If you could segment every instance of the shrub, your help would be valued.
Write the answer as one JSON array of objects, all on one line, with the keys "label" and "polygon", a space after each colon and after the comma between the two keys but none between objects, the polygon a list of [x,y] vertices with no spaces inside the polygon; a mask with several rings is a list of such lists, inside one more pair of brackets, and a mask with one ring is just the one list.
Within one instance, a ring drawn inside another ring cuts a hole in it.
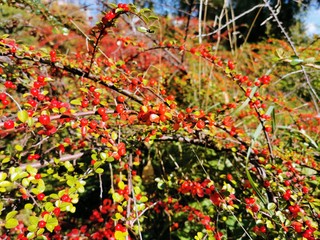
[{"label": "shrub", "polygon": [[[278,76],[264,64],[257,71],[243,54],[243,61],[235,62],[229,52],[214,53],[207,42],[197,46],[191,38],[182,43],[173,39],[158,40],[156,31],[160,20],[147,9],[137,9],[134,5],[118,4],[111,7],[94,27],[80,27],[74,22],[68,30],[71,37],[81,33],[84,39],[72,44],[59,42],[50,47],[46,44],[41,46],[20,44],[19,40],[3,34],[0,42],[1,110],[0,134],[1,138],[0,203],[0,230],[2,239],[134,239],[319,239],[319,127],[320,119],[316,102],[304,102],[300,99],[288,99],[275,87]],[[277,63],[288,64],[285,69],[318,67],[316,60],[304,60],[284,54],[291,49],[278,50]],[[49,22],[58,30],[52,39],[58,39],[66,33],[58,17],[55,22]],[[263,60],[271,61],[266,55],[256,55]],[[248,50],[247,55],[255,52]],[[313,92],[310,96],[317,97]]]}]

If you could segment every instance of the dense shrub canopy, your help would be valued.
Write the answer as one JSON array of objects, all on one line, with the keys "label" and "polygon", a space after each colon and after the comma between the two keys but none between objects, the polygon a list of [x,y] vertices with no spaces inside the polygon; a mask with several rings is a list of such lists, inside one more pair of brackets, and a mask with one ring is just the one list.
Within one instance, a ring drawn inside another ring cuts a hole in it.
[{"label": "dense shrub canopy", "polygon": [[[231,47],[230,52],[220,45],[222,36],[218,33],[211,39],[199,36],[199,28],[205,30],[207,22],[199,22],[197,18],[165,18],[156,16],[151,10],[130,4],[110,4],[94,26],[90,25],[84,12],[74,5],[45,4],[28,1],[7,1],[3,6],[0,46],[0,239],[231,239],[319,239],[320,198],[319,175],[320,114],[319,109],[319,41],[297,46],[286,32],[284,40],[272,38],[253,44],[246,43],[239,48],[230,37],[225,40]],[[280,32],[282,25],[272,6],[266,3],[265,7]]]}]

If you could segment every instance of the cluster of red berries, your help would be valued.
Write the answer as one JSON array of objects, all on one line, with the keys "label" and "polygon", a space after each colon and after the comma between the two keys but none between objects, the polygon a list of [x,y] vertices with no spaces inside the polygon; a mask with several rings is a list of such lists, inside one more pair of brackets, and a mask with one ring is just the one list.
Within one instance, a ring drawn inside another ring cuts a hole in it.
[{"label": "cluster of red berries", "polygon": [[123,11],[128,12],[130,10],[128,4],[120,3],[118,5],[118,9],[122,9]]},{"label": "cluster of red berries", "polygon": [[262,225],[263,226],[256,226],[258,225],[254,226],[252,230],[253,230],[253,233],[254,231],[257,235],[264,234],[268,231],[267,230],[266,226]]},{"label": "cluster of red berries", "polygon": [[255,213],[259,211],[260,209],[259,205],[257,204],[256,203],[255,198],[245,198],[246,208],[246,209],[250,210]]},{"label": "cluster of red berries", "polygon": [[7,95],[3,92],[1,92],[0,95],[0,100],[2,103],[4,107],[9,105],[10,101],[7,99]]},{"label": "cluster of red berries", "polygon": [[100,103],[100,95],[101,95],[99,91],[96,91],[96,88],[94,86],[90,86],[89,89],[89,93],[91,94],[88,94],[88,98],[83,98],[82,103],[81,101],[81,105],[83,108],[87,108],[89,105],[91,100],[92,105],[95,106],[99,105]]},{"label": "cluster of red berries", "polygon": [[8,120],[4,122],[3,127],[6,129],[10,129],[14,128],[15,123],[14,122],[13,120]]},{"label": "cluster of red berries", "polygon": [[27,159],[30,161],[35,160],[39,160],[40,159],[40,155],[38,154],[31,154],[29,155],[28,155]]},{"label": "cluster of red berries", "polygon": [[105,24],[106,24],[113,21],[117,16],[119,12],[127,12],[129,11],[129,7],[128,5],[123,3],[119,3],[117,9],[113,9],[106,13],[104,17],[102,19],[102,23]]},{"label": "cluster of red berries", "polygon": [[265,75],[263,76],[258,79],[261,83],[261,84],[266,85],[268,85],[270,83],[271,79],[272,78],[268,75]]},{"label": "cluster of red berries", "polygon": [[53,50],[51,50],[49,54],[50,55],[50,59],[52,63],[55,63],[57,59],[56,56],[56,52]]},{"label": "cluster of red berries", "polygon": [[205,193],[207,195],[211,195],[213,191],[214,193],[215,188],[213,184],[210,184],[212,180],[206,179],[204,181],[200,183],[195,181],[187,180],[182,183],[178,190],[180,192],[183,194],[185,194],[189,193],[194,196],[196,195],[199,197],[204,197]]},{"label": "cluster of red berries", "polygon": [[4,85],[6,88],[7,89],[15,89],[18,87],[11,81],[6,81],[4,84]]}]

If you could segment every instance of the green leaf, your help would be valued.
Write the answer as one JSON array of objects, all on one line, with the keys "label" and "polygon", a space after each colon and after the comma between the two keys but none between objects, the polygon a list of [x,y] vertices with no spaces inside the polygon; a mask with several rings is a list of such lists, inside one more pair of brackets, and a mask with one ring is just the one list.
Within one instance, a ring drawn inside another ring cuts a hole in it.
[{"label": "green leaf", "polygon": [[38,184],[37,188],[39,191],[40,192],[44,192],[45,190],[45,184],[43,180],[41,179],[38,180]]},{"label": "green leaf", "polygon": [[15,145],[15,149],[20,152],[23,151],[23,147],[20,145]]},{"label": "green leaf", "polygon": [[112,197],[114,201],[119,203],[123,201],[124,197],[118,193],[114,193],[113,192]]},{"label": "green leaf", "polygon": [[80,88],[80,90],[86,93],[88,93],[90,91],[86,88]]},{"label": "green leaf", "polygon": [[19,111],[17,114],[19,120],[23,123],[25,123],[28,119],[29,118],[28,113],[26,110],[21,110],[23,111]]},{"label": "green leaf", "polygon": [[17,219],[10,218],[12,219],[7,220],[5,224],[5,228],[10,229],[14,228],[19,224]]},{"label": "green leaf", "polygon": [[22,184],[24,187],[28,187],[30,183],[30,180],[28,178],[24,178],[23,180],[22,178]]},{"label": "green leaf", "polygon": [[47,220],[47,222],[46,227],[48,231],[52,232],[56,226],[58,226],[59,223],[58,220],[54,217],[50,218]]},{"label": "green leaf", "polygon": [[142,33],[145,33],[149,30],[147,28],[143,27],[138,27],[137,30]]},{"label": "green leaf", "polygon": [[27,165],[26,168],[27,172],[31,174],[32,175],[36,175],[37,173],[37,169],[31,166],[32,165]]},{"label": "green leaf", "polygon": [[28,126],[30,127],[34,125],[34,119],[32,118],[28,118],[27,121]]},{"label": "green leaf", "polygon": [[4,181],[7,177],[7,173],[3,172],[0,172],[0,181]]},{"label": "green leaf", "polygon": [[102,160],[106,160],[108,156],[107,153],[103,152],[100,153],[100,157]]},{"label": "green leaf", "polygon": [[26,205],[25,203],[24,209],[30,210],[33,209],[33,204],[29,203],[27,203]]},{"label": "green leaf", "polygon": [[108,3],[108,6],[111,8],[117,8],[117,4],[113,3]]},{"label": "green leaf", "polygon": [[303,62],[303,60],[298,58],[293,58],[290,63],[290,65],[294,66],[299,64]]},{"label": "green leaf", "polygon": [[286,217],[281,211],[277,211],[276,213],[276,217],[277,215],[280,220],[282,224],[283,223],[286,221]]},{"label": "green leaf", "polygon": [[6,221],[10,219],[15,217],[17,215],[18,211],[12,211],[7,214],[5,219]]},{"label": "green leaf", "polygon": [[97,168],[95,171],[96,173],[101,174],[105,171],[101,168]]},{"label": "green leaf", "polygon": [[13,185],[13,183],[9,181],[1,181],[0,183],[0,187],[4,187],[3,188],[9,187]]},{"label": "green leaf", "polygon": [[45,210],[49,212],[53,211],[55,207],[54,206],[51,202],[46,202],[45,205]]},{"label": "green leaf", "polygon": [[145,196],[142,196],[140,200],[140,202],[147,202],[148,200],[149,199]]},{"label": "green leaf", "polygon": [[118,220],[122,218],[123,217],[120,213],[116,213],[115,215],[115,219]]},{"label": "green leaf", "polygon": [[269,229],[273,229],[274,227],[274,226],[270,220],[267,220],[266,223],[267,228]]},{"label": "green leaf", "polygon": [[158,17],[154,15],[150,15],[148,18],[150,19],[148,20],[158,20],[159,18]]},{"label": "green leaf", "polygon": [[71,100],[70,104],[75,105],[81,106],[81,99],[78,98],[78,99]]},{"label": "green leaf", "polygon": [[11,158],[9,157],[7,157],[3,159],[2,162],[2,163],[6,163],[10,161]]},{"label": "green leaf", "polygon": [[267,205],[267,209],[271,211],[274,211],[276,208],[277,207],[275,203],[270,203]]}]

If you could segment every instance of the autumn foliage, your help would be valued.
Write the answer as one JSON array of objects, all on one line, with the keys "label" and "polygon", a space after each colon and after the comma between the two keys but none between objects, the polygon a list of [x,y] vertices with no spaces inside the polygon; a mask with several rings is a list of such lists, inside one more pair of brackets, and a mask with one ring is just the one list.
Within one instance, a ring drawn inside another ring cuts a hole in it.
[{"label": "autumn foliage", "polygon": [[[110,4],[107,11],[103,12],[94,26],[87,24],[83,16],[66,18],[53,8],[45,10],[39,5],[42,28],[33,33],[32,43],[14,34],[0,35],[0,239],[240,239],[319,239],[320,194],[319,183],[319,138],[320,130],[319,99],[316,82],[308,83],[319,74],[318,60],[314,53],[319,51],[318,45],[293,47],[287,40],[271,39],[255,44],[246,44],[233,52],[213,47],[216,39],[203,37],[200,44],[198,37],[191,32],[198,27],[197,19],[191,19],[189,33],[184,31],[186,19],[169,20],[155,15],[148,9],[140,9],[130,4]],[[27,15],[35,16],[36,9],[27,5],[25,9]],[[290,85],[292,74],[296,74],[300,87],[294,83]],[[8,9],[21,8],[19,4],[12,3]],[[50,17],[50,11],[57,14]]]}]

